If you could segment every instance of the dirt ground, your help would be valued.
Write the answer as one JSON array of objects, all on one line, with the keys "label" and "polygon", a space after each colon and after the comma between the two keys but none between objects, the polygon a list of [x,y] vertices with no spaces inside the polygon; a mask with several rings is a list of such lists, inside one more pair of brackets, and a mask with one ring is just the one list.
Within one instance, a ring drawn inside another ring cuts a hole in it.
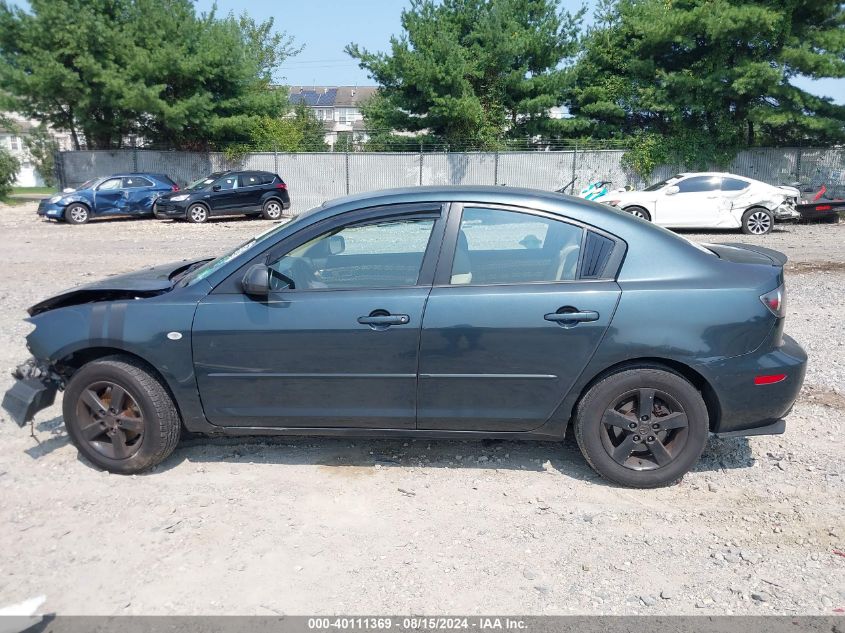
[{"label": "dirt ground", "polygon": [[[69,444],[58,404],[36,417],[35,439],[0,413],[0,607],[45,594],[44,610],[64,614],[296,614],[363,613],[474,614],[832,614],[845,607],[845,370],[844,351],[845,225],[781,226],[773,235],[749,239],[737,234],[686,234],[697,241],[753,241],[788,253],[788,330],[811,354],[806,385],[782,436],[710,441],[700,465],[676,486],[652,491],[627,490],[604,483],[586,466],[571,438],[562,443],[301,439],[259,440],[190,440],[154,471],[137,477],[113,476],[95,469]],[[39,221],[30,204],[0,208],[3,272],[0,283],[0,391],[13,382],[5,370],[26,359],[24,308],[69,286],[159,262],[217,253],[268,227],[268,222],[237,219],[198,226],[170,222],[112,220],[76,227]]]}]

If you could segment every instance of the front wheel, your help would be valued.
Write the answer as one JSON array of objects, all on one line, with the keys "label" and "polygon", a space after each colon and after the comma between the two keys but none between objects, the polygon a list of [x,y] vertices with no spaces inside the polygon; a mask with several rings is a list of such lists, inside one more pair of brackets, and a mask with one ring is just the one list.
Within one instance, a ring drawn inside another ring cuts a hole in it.
[{"label": "front wheel", "polygon": [[84,205],[79,203],[74,203],[67,207],[64,213],[65,220],[70,224],[75,225],[79,225],[87,223],[90,218],[89,208]]},{"label": "front wheel", "polygon": [[262,211],[262,216],[268,220],[277,220],[281,218],[283,211],[281,203],[276,200],[272,199],[264,203]]},{"label": "front wheel", "polygon": [[187,220],[192,223],[203,223],[207,221],[208,217],[208,210],[203,204],[193,204],[188,210],[186,217]]},{"label": "front wheel", "polygon": [[596,383],[584,396],[577,407],[574,426],[577,442],[588,464],[604,478],[625,486],[637,488],[651,488],[667,485],[681,478],[698,460],[708,437],[709,417],[702,396],[694,386],[678,374],[659,368],[643,367],[630,369],[613,374]]},{"label": "front wheel", "polygon": [[86,458],[101,468],[114,473],[132,474],[144,471],[162,462],[174,449],[179,439],[181,427],[180,418],[172,399],[163,385],[149,370],[129,357],[111,356],[84,365],[70,379],[63,400],[63,417],[71,441]]},{"label": "front wheel", "polygon": [[774,218],[771,212],[766,209],[757,207],[747,210],[742,217],[742,224],[741,229],[744,234],[763,235],[771,232],[774,225]]}]

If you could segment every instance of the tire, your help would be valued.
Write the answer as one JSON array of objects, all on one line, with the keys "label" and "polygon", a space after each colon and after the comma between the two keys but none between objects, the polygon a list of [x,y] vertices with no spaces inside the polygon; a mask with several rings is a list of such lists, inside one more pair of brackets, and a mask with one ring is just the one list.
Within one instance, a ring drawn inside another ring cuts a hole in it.
[{"label": "tire", "polygon": [[763,235],[770,233],[774,225],[774,217],[772,213],[766,209],[761,207],[754,207],[746,211],[743,215],[741,229],[744,234]]},{"label": "tire", "polygon": [[66,222],[72,225],[79,225],[87,223],[90,218],[90,211],[86,205],[79,203],[73,203],[67,207],[64,213],[64,218]]},{"label": "tire", "polygon": [[192,204],[188,209],[186,213],[186,220],[191,223],[205,223],[208,219],[209,215],[208,208],[202,204]]},{"label": "tire", "polygon": [[589,389],[577,406],[574,427],[577,442],[587,462],[599,475],[615,483],[631,488],[653,488],[671,484],[688,472],[699,459],[708,438],[709,418],[706,406],[699,391],[681,375],[658,367],[641,367],[624,370],[605,377]]},{"label": "tire", "polygon": [[837,214],[833,214],[829,216],[824,217],[822,220],[823,223],[836,224],[840,223],[840,217],[838,213]]},{"label": "tire", "polygon": [[623,210],[635,216],[645,220],[651,222],[651,217],[649,212],[645,208],[638,206],[629,206]]},{"label": "tire", "polygon": [[283,208],[282,203],[275,199],[270,199],[265,202],[262,209],[262,215],[264,219],[271,220],[279,220],[283,214]]},{"label": "tire", "polygon": [[[180,417],[172,399],[163,385],[148,369],[132,358],[121,356],[109,356],[86,364],[74,373],[67,386],[63,400],[63,416],[71,441],[84,456],[98,467],[117,474],[134,474],[147,470],[160,463],[171,454],[179,440],[181,429]],[[123,389],[124,393],[116,415],[110,408],[113,397]],[[95,413],[92,404],[102,408]]]}]

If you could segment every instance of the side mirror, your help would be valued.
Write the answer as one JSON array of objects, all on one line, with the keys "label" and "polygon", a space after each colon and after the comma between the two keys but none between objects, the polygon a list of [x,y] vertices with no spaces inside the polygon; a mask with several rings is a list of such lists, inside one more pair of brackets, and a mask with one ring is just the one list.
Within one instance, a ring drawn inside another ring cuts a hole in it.
[{"label": "side mirror", "polygon": [[678,186],[675,185],[671,185],[673,186],[666,187],[664,191],[665,195],[674,195],[678,193],[680,191]]},{"label": "side mirror", "polygon": [[265,297],[269,295],[270,291],[270,270],[265,264],[255,264],[247,270],[241,282],[242,288],[245,294],[258,297]]},{"label": "side mirror", "polygon": [[345,250],[345,240],[343,236],[338,235],[334,235],[329,238],[328,243],[328,250],[330,255],[337,255],[343,253]]},{"label": "side mirror", "polygon": [[221,189],[221,185],[217,184],[215,184],[214,186],[213,184],[212,190],[215,192],[219,192]]}]

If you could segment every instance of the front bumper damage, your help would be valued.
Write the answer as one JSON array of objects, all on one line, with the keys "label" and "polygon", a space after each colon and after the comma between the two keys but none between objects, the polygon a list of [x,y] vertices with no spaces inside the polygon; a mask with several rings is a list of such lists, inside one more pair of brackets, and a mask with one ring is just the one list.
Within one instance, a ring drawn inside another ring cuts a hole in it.
[{"label": "front bumper damage", "polygon": [[64,387],[63,379],[49,367],[40,363],[33,358],[15,368],[12,374],[17,381],[5,394],[2,401],[2,407],[21,428],[33,419],[36,413],[54,404],[56,392]]}]

